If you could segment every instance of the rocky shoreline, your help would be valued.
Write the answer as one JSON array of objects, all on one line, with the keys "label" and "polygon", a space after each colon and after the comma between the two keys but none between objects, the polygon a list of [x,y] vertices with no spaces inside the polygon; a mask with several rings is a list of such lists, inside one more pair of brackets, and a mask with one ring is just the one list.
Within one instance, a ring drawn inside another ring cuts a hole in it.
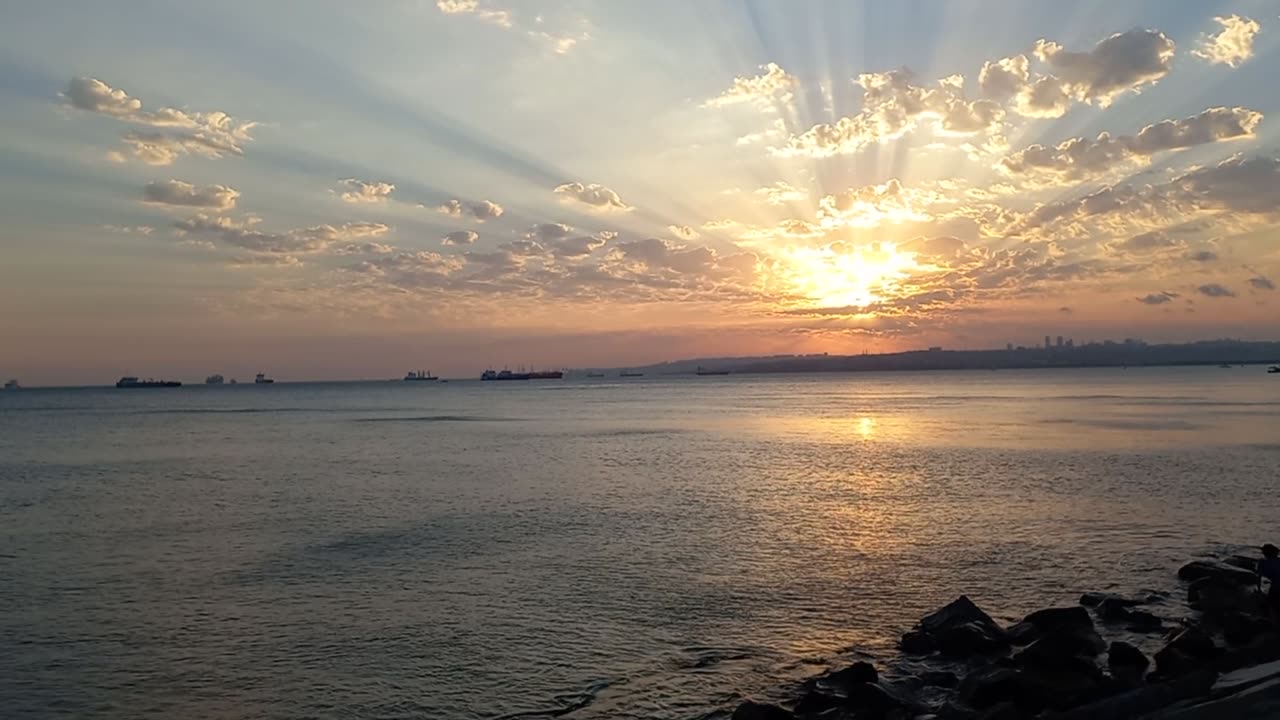
[{"label": "rocky shoreline", "polygon": [[[806,681],[789,693],[789,702],[774,704],[745,700],[730,714],[731,720],[992,720],[1119,720],[1123,718],[1177,719],[1274,717],[1280,707],[1280,627],[1273,622],[1253,570],[1260,557],[1249,553],[1193,560],[1177,570],[1191,615],[1172,620],[1160,612],[1168,597],[1159,593],[1130,597],[1086,591],[1075,606],[1048,608],[1031,613],[1015,624],[1004,627],[964,595],[925,617],[900,639],[901,659],[891,667],[895,680],[885,680],[875,666],[863,660]],[[1150,657],[1138,645],[1159,647]],[[904,674],[903,667],[934,667]],[[1146,642],[1129,643],[1135,636],[1149,638]]]}]

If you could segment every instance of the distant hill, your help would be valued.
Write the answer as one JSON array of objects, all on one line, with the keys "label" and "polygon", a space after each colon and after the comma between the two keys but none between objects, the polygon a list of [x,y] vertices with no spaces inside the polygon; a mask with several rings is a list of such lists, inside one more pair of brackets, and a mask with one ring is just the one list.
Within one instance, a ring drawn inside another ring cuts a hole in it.
[{"label": "distant hill", "polygon": [[698,358],[623,368],[594,368],[575,371],[613,374],[627,370],[653,375],[692,374],[700,367],[744,373],[778,373],[1038,368],[1196,365],[1280,363],[1280,342],[1256,342],[1232,340],[1213,340],[1179,344],[1150,344],[1130,340],[1123,342],[1110,341],[1065,347],[977,350],[948,350],[940,348],[897,353],[856,355],[783,355],[759,357],[724,357]]}]

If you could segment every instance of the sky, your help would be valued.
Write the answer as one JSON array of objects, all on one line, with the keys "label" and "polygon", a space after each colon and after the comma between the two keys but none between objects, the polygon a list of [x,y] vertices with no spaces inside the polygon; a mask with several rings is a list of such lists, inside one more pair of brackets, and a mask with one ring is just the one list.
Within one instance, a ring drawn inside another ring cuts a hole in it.
[{"label": "sky", "polygon": [[1280,96],[1280,7],[1271,0],[1228,2],[725,0],[453,0],[152,2],[11,3],[0,30],[0,374],[30,384],[105,383],[125,374],[195,379],[214,372],[244,378],[261,371],[283,379],[398,377],[411,367],[468,377],[488,367],[626,366],[685,357],[1032,345],[1045,335],[1161,341],[1280,338]]}]

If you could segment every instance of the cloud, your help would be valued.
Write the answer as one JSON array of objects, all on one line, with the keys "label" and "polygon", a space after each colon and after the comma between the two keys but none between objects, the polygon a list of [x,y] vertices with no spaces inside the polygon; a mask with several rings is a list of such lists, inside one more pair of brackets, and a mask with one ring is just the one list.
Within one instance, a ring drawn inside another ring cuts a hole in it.
[{"label": "cloud", "polygon": [[454,217],[468,216],[479,222],[483,222],[501,217],[504,212],[503,207],[494,202],[487,200],[483,200],[476,202],[469,202],[456,199],[451,199],[436,208],[438,212]]},{"label": "cloud", "polygon": [[527,240],[546,243],[562,239],[570,236],[574,232],[574,227],[559,223],[543,223],[531,226],[522,236]]},{"label": "cloud", "polygon": [[1197,288],[1199,293],[1208,297],[1217,298],[1232,298],[1236,296],[1235,292],[1217,283],[1203,284]]},{"label": "cloud", "polygon": [[1157,305],[1167,303],[1180,296],[1177,293],[1165,291],[1154,293],[1142,297],[1136,298],[1139,302],[1149,305]]},{"label": "cloud", "polygon": [[324,251],[336,243],[380,237],[390,232],[390,227],[381,223],[362,222],[348,223],[337,226],[327,224],[289,230],[282,232],[269,232],[257,230],[255,220],[240,221],[226,216],[213,216],[199,214],[191,218],[175,223],[174,227],[182,234],[194,234],[211,236],[223,244],[255,252],[286,254],[317,253]]},{"label": "cloud", "polygon": [[773,109],[777,102],[788,103],[792,98],[799,81],[775,63],[760,66],[761,75],[735,78],[731,86],[721,94],[706,101],[702,106],[716,108],[737,104],[749,103],[763,109]]},{"label": "cloud", "polygon": [[102,229],[112,233],[125,234],[133,234],[150,235],[154,232],[155,228],[151,226],[144,225],[132,226],[120,226],[108,224],[102,226]]},{"label": "cloud", "polygon": [[301,268],[304,264],[298,256],[283,254],[275,254],[273,255],[260,255],[234,256],[228,263],[229,267],[238,268],[270,267],[277,268]]},{"label": "cloud", "polygon": [[1167,232],[1160,230],[1156,230],[1139,234],[1124,240],[1107,244],[1107,248],[1113,252],[1132,254],[1143,254],[1184,248],[1185,242],[1170,236]]},{"label": "cloud", "polygon": [[442,244],[447,245],[460,246],[473,244],[479,237],[478,233],[470,230],[460,230],[449,233],[442,238]]},{"label": "cloud", "polygon": [[1215,252],[1208,250],[1201,250],[1192,252],[1187,255],[1187,259],[1188,259],[1194,262],[1204,263],[1217,261],[1220,257]]},{"label": "cloud", "polygon": [[806,191],[796,188],[784,181],[777,181],[773,185],[756,189],[754,194],[764,199],[767,204],[777,206],[805,200],[808,196]]},{"label": "cloud", "polygon": [[898,179],[892,179],[883,184],[864,186],[825,196],[819,200],[817,214],[820,222],[825,226],[843,225],[861,227],[871,227],[886,223],[919,222],[931,219],[931,215],[923,208],[940,198],[937,194],[927,191],[904,187]]},{"label": "cloud", "polygon": [[579,258],[588,256],[598,249],[603,247],[611,240],[617,237],[617,233],[610,231],[604,231],[595,235],[576,236],[561,239],[552,243],[549,248],[553,255],[565,258]]},{"label": "cloud", "polygon": [[1248,279],[1249,284],[1255,289],[1271,291],[1276,289],[1275,283],[1268,278],[1260,275]]},{"label": "cloud", "polygon": [[1135,136],[1113,136],[1103,131],[1096,139],[1073,138],[1054,146],[1034,145],[1010,155],[1000,161],[999,168],[1008,175],[1041,175],[1051,182],[1059,182],[1097,178],[1120,166],[1148,163],[1154,154],[1222,141],[1253,138],[1255,130],[1263,118],[1262,113],[1242,107],[1216,107],[1207,109],[1194,116],[1178,120],[1167,120],[1146,126]]},{"label": "cloud", "polygon": [[1058,312],[1063,314],[1070,315],[1074,312],[1072,308],[1067,306],[1063,306],[1058,308]]},{"label": "cloud", "polygon": [[[229,155],[244,155],[244,145],[252,140],[250,133],[257,123],[237,121],[223,111],[195,112],[166,107],[153,111],[145,110],[141,101],[94,78],[74,77],[64,95],[73,107],[85,111],[109,116],[128,123],[155,128],[151,130],[130,132],[122,138],[135,157],[150,165],[168,165],[180,156],[192,154],[210,158],[219,158]],[[124,159],[120,153],[113,153],[112,160]]]},{"label": "cloud", "polygon": [[383,243],[369,241],[371,242],[350,243],[340,246],[334,247],[331,251],[336,255],[381,255],[390,254],[396,252],[396,248]]},{"label": "cloud", "polygon": [[351,189],[341,194],[341,200],[350,203],[379,203],[384,202],[388,199],[395,188],[395,184],[379,181],[365,181],[352,178],[341,180],[342,185]]},{"label": "cloud", "polygon": [[1024,54],[984,63],[979,74],[979,84],[985,95],[995,99],[1004,100],[1016,94],[1029,82],[1029,60]]},{"label": "cloud", "polygon": [[213,185],[201,188],[180,180],[148,182],[144,188],[144,202],[163,205],[208,208],[218,210],[228,210],[235,207],[240,192],[225,185]]},{"label": "cloud", "polygon": [[674,236],[683,240],[693,240],[701,236],[695,229],[689,226],[679,225],[669,225],[668,229]]},{"label": "cloud", "polygon": [[509,10],[483,8],[477,0],[437,0],[436,5],[441,12],[447,15],[472,15],[481,20],[509,29],[514,26]]},{"label": "cloud", "polygon": [[1129,92],[1137,92],[1141,87],[1158,81],[1171,71],[1175,52],[1175,43],[1159,30],[1136,29],[1114,34],[1096,44],[1094,48],[1086,52],[1068,51],[1057,43],[1042,39],[1035,44],[1034,55],[1054,71],[1063,91],[1078,101],[1092,103],[1106,108],[1119,95]]},{"label": "cloud", "polygon": [[1238,67],[1253,56],[1253,41],[1260,28],[1260,24],[1254,20],[1236,15],[1215,17],[1214,19],[1222,28],[1218,33],[1203,35],[1200,45],[1192,51],[1193,55],[1214,64],[1225,64],[1233,68]]},{"label": "cloud", "polygon": [[818,124],[801,134],[790,137],[783,147],[774,149],[776,155],[787,156],[827,157],[856,152],[872,144],[901,137],[916,128],[919,121],[932,119],[934,132],[943,135],[970,135],[998,130],[1003,124],[1005,112],[998,103],[987,99],[969,100],[964,97],[962,76],[950,76],[929,87],[913,85],[911,71],[905,69],[878,73],[864,73],[855,82],[864,89],[862,110],[851,116],[842,117],[833,124]]},{"label": "cloud", "polygon": [[604,212],[613,211],[630,211],[632,207],[621,200],[617,193],[610,189],[598,184],[585,184],[577,182],[563,184],[555,188],[553,192],[565,198],[586,204],[596,210]]}]

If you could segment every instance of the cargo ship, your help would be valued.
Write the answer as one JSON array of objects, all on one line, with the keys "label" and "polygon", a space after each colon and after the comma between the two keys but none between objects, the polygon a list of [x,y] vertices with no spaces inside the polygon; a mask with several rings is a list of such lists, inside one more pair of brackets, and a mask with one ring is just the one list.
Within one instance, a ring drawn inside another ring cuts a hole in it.
[{"label": "cargo ship", "polygon": [[407,373],[403,380],[407,382],[434,381],[438,380],[438,377],[431,374],[429,370],[425,371],[420,370],[418,371],[411,371]]},{"label": "cargo ship", "polygon": [[179,387],[183,384],[178,381],[170,381],[149,379],[144,380],[131,376],[124,376],[116,384],[117,388],[125,389],[142,388],[168,388]]},{"label": "cargo ship", "polygon": [[17,390],[21,387],[16,379],[11,379],[4,383],[4,390]]},{"label": "cargo ship", "polygon": [[220,374],[212,374],[214,375],[207,376],[205,380],[205,385],[220,385],[224,384],[224,377]]},{"label": "cargo ship", "polygon": [[258,373],[255,378],[255,384],[273,384],[275,380],[266,376],[264,373]]},{"label": "cargo ship", "polygon": [[513,372],[507,369],[500,371],[496,371],[489,369],[482,373],[481,380],[486,381],[521,380],[556,379],[563,379],[563,371],[555,371]]},{"label": "cargo ship", "polygon": [[628,378],[643,377],[644,373],[640,372],[628,371],[624,371],[619,374],[619,377]]}]

